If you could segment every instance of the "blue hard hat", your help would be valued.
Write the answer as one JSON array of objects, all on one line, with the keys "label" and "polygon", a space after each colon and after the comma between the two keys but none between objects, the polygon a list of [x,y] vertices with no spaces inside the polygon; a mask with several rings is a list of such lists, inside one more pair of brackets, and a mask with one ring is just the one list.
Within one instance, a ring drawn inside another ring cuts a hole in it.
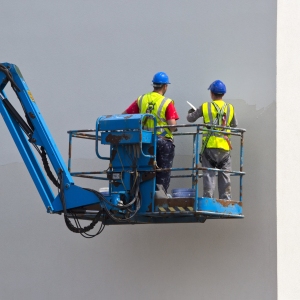
[{"label": "blue hard hat", "polygon": [[159,85],[166,84],[170,84],[168,75],[164,72],[159,72],[155,74],[152,81],[155,84],[161,84]]},{"label": "blue hard hat", "polygon": [[214,81],[209,87],[208,90],[211,90],[212,93],[217,94],[225,94],[226,92],[226,88],[225,84],[221,81],[219,80]]}]

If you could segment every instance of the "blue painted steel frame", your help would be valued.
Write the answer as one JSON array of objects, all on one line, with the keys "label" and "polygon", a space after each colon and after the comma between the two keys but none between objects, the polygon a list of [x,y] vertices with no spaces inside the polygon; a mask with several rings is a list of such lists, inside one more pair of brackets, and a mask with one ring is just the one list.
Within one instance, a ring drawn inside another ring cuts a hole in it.
[{"label": "blue painted steel frame", "polygon": [[[23,159],[25,163],[43,201],[47,209],[52,211],[53,209],[52,203],[55,197],[50,186],[45,178],[39,163],[34,153],[29,145],[27,138],[14,119],[11,118],[6,109],[2,101],[0,101],[0,112],[6,124]],[[7,99],[6,95],[2,90],[1,94]],[[1,80],[1,72],[0,74],[0,82]]]},{"label": "blue painted steel frame", "polygon": [[[155,170],[156,146],[157,140],[156,129],[155,127],[153,132],[143,130],[143,120],[146,118],[152,118],[156,127],[156,119],[150,114],[140,114],[128,115],[124,114],[122,115],[102,116],[97,119],[96,124],[96,133],[95,137],[96,141],[96,154],[98,158],[105,159],[109,159],[100,155],[98,146],[100,139],[102,144],[110,145],[110,166],[113,170],[108,170],[107,174],[113,174],[120,173],[121,179],[114,182],[114,184],[110,183],[109,189],[111,194],[119,194],[126,198],[128,202],[132,200],[132,195],[130,195],[132,180],[131,172],[135,169],[140,175]],[[139,191],[141,199],[141,207],[137,215],[138,216],[148,211],[150,205],[153,212],[154,210],[154,201],[156,177],[142,181],[139,175],[139,180],[140,187]],[[140,153],[135,166],[130,158],[129,152],[134,149],[134,145],[139,145],[139,149]],[[148,152],[151,147],[153,154]],[[119,155],[114,155],[115,152]],[[101,139],[99,136],[101,133]]]},{"label": "blue painted steel frame", "polygon": [[[240,202],[213,198],[198,197],[198,182],[202,174],[198,174],[200,170],[206,170],[218,172],[228,172],[233,176],[240,176],[240,184],[242,185],[243,169],[243,159],[244,154],[243,145],[243,135],[244,129],[233,128],[231,134],[241,137],[240,152],[240,171],[225,171],[215,168],[204,168],[200,166],[199,154],[200,150],[200,139],[206,124],[192,124],[190,125],[176,125],[179,127],[191,127],[195,128],[196,132],[192,132],[176,133],[176,136],[181,135],[193,135],[193,163],[191,168],[173,168],[169,171],[183,171],[192,170],[192,175],[180,175],[171,177],[192,177],[192,187],[195,191],[193,211],[159,211],[159,206],[155,205],[154,193],[155,183],[155,179],[148,181],[146,185],[143,182],[140,187],[142,206],[138,213],[130,222],[133,223],[170,223],[193,222],[202,222],[207,218],[243,218],[242,211],[242,186],[240,188]],[[110,165],[111,171],[107,170],[106,173],[120,173],[123,179],[119,182],[114,182],[119,187],[115,188],[110,180],[109,196],[120,193],[127,194],[131,187],[128,175],[133,169],[131,162],[126,157],[128,148],[131,145],[140,143],[140,149],[143,149],[142,144],[144,132],[141,126],[143,115],[136,114],[134,115],[124,115],[102,116],[97,119],[96,126],[96,154],[98,151],[98,143],[101,140],[101,144],[110,145]],[[151,164],[139,159],[139,161],[136,166],[137,170],[140,174],[151,171]],[[141,157],[155,157],[155,155],[146,155],[141,151]],[[156,150],[157,137],[151,143]],[[167,200],[161,206],[168,209]],[[116,159],[116,154],[112,153],[118,153],[119,158]],[[97,157],[103,158],[98,152]],[[81,173],[71,173],[75,176]],[[146,143],[149,143],[149,139],[145,139]],[[80,174],[89,174],[89,172],[84,172]],[[176,197],[169,201],[176,201]],[[163,218],[159,222],[157,218]],[[151,210],[148,209],[151,203]],[[138,118],[141,121],[137,122]],[[103,172],[96,172],[100,174]],[[132,200],[127,198],[128,201]]]},{"label": "blue painted steel frame", "polygon": [[[45,122],[27,85],[20,71],[16,65],[6,63],[2,63],[11,72],[12,76],[20,91],[14,90],[28,116],[34,127],[33,137],[36,141],[36,145],[43,146],[56,173],[62,172],[64,180],[66,207],[67,209],[92,204],[99,203],[98,198],[92,193],[74,185],[74,182],[47,127]],[[23,131],[7,110],[2,100],[7,97],[4,91],[7,81],[6,75],[0,71],[0,95],[1,93],[0,110],[1,114],[24,161],[48,212],[54,213],[62,211],[62,206],[59,195],[55,196],[40,164],[26,136]]]}]

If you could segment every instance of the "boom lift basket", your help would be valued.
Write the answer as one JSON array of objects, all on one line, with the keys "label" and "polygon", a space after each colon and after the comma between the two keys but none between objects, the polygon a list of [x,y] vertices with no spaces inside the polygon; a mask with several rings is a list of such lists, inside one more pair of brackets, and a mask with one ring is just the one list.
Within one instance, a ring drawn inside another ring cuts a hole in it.
[{"label": "boom lift basket", "polygon": [[[240,176],[240,192],[239,201],[227,200],[212,198],[199,197],[198,181],[203,175],[200,171],[208,169],[217,173],[225,170],[200,167],[199,155],[202,133],[207,130],[216,131],[216,129],[207,129],[205,124],[176,125],[177,129],[186,128],[191,132],[175,133],[176,140],[182,136],[190,136],[193,149],[191,168],[172,168],[172,178],[179,178],[190,177],[193,196],[176,197],[172,198],[157,192],[155,174],[166,169],[159,169],[156,165],[156,148],[157,136],[155,132],[160,127],[156,127],[154,132],[143,130],[143,120],[150,117],[154,119],[153,115],[141,114],[123,115],[102,116],[97,119],[94,137],[90,133],[88,139],[95,139],[96,156],[103,160],[109,160],[109,168],[105,172],[70,172],[74,176],[104,180],[109,180],[109,191],[106,196],[113,204],[130,202],[133,198],[132,187],[138,182],[138,196],[140,200],[140,206],[134,217],[126,221],[130,223],[172,223],[203,222],[207,219],[234,218],[243,218],[242,207],[242,192],[243,166],[243,139],[244,129],[224,127],[231,130],[230,135],[240,137],[240,170],[229,172],[231,176]],[[68,132],[70,141],[69,154],[69,170],[71,171],[71,152],[72,138],[85,138],[86,131],[75,130]],[[100,149],[104,145],[110,145],[110,157],[102,156]],[[94,177],[97,174],[106,174],[107,178]],[[88,215],[82,214],[79,218],[88,219]],[[112,220],[107,220],[107,224],[117,224]],[[114,211],[121,216],[123,210]],[[186,174],[188,170],[190,174]]]}]

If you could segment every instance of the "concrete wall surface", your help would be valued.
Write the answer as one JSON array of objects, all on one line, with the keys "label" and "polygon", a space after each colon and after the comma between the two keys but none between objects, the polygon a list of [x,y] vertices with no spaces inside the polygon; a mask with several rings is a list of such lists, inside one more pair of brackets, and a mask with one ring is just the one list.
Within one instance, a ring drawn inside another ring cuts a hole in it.
[{"label": "concrete wall surface", "polygon": [[[217,78],[223,80],[229,89],[224,98],[235,106],[239,127],[248,129],[245,138],[245,172],[243,198],[245,220],[209,220],[202,224],[143,225],[129,226],[108,226],[98,238],[87,240],[69,231],[64,224],[62,216],[47,214],[42,202],[9,134],[4,122],[0,121],[1,148],[0,163],[1,190],[0,235],[0,299],[118,299],[220,299],[229,300],[277,299],[276,255],[276,101],[276,1],[216,0],[207,1],[191,0],[187,2],[176,0],[83,1],[77,0],[29,1],[11,0],[1,4],[2,17],[0,21],[2,36],[1,62],[10,62],[19,66],[62,154],[66,159],[68,142],[66,131],[72,129],[93,129],[97,117],[103,114],[121,113],[138,96],[151,90],[151,80],[155,72],[164,71],[169,74],[171,82],[166,96],[173,98],[180,117],[179,123],[186,123],[187,100],[197,105],[209,100],[208,85]],[[105,169],[107,164],[95,159],[94,146],[79,142],[74,151],[75,166],[79,169]],[[175,165],[188,164],[191,158],[191,147],[183,140],[177,139]],[[77,180],[80,185],[98,188],[104,183]],[[183,187],[181,182],[173,180],[170,188]],[[232,155],[236,167],[239,153],[235,148]],[[7,95],[17,107],[18,103],[9,90]],[[233,198],[238,198],[237,185],[234,181]]]}]

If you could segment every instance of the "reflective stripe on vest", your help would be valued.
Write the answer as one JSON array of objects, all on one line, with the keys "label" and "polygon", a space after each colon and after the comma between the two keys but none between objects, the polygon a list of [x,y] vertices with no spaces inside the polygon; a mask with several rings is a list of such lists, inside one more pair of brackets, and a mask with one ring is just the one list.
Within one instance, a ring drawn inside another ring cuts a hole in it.
[{"label": "reflective stripe on vest", "polygon": [[[227,105],[224,111],[226,114],[226,126],[229,127],[234,115],[234,109],[231,104],[227,104],[222,100],[217,100],[213,102],[215,103],[207,102],[202,105],[203,115],[203,119],[205,124],[212,124],[213,126],[214,121],[217,117],[218,112],[214,105],[214,104],[218,106],[221,111],[223,105]],[[206,131],[203,132],[202,143],[206,144],[205,148],[216,148],[223,149],[228,151],[230,150],[230,146],[228,142],[224,137],[224,134],[222,134],[222,130],[220,130],[220,133],[216,132],[212,132]],[[226,132],[230,132],[230,130],[226,128]],[[209,140],[206,142],[207,136],[209,136]],[[217,123],[214,125],[222,125]],[[214,130],[218,130],[218,128],[214,128]],[[227,135],[229,139],[229,137],[231,136]]]},{"label": "reflective stripe on vest", "polygon": [[[148,113],[147,111],[152,104],[153,108],[151,112],[149,112],[155,116],[157,121],[157,126],[164,126],[168,124],[165,118],[165,115],[167,107],[172,102],[172,100],[161,95],[155,92],[151,92],[143,95],[138,98],[138,104],[140,113]],[[143,125],[143,129],[151,131],[155,130],[154,129],[154,123],[151,118],[147,118]],[[172,132],[167,128],[161,128],[157,130],[157,134],[170,138],[173,138]]]}]

